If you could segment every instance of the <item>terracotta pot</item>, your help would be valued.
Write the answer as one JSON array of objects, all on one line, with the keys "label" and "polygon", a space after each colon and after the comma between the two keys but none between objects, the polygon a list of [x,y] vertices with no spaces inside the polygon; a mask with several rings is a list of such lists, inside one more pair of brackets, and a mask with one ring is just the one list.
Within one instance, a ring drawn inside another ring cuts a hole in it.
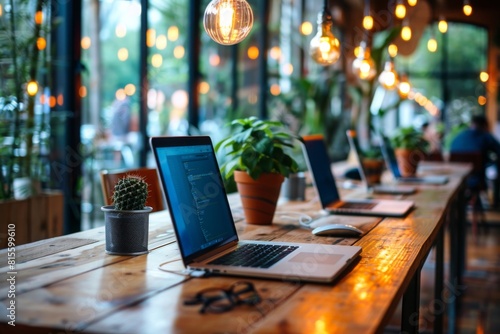
[{"label": "terracotta pot", "polygon": [[365,167],[366,177],[369,185],[370,184],[376,184],[381,183],[381,176],[383,171],[384,165],[384,161],[379,159],[375,159],[365,158],[363,160],[363,166]]},{"label": "terracotta pot", "polygon": [[418,164],[423,158],[425,154],[421,150],[409,149],[396,148],[395,153],[398,165],[400,172],[403,177],[415,176],[417,170]]},{"label": "terracotta pot", "polygon": [[263,174],[256,180],[252,179],[246,172],[238,171],[234,171],[234,178],[241,197],[244,212],[247,223],[251,224],[264,225],[272,224],[273,218],[280,192],[281,185],[284,179],[282,175],[273,173],[269,174]]}]

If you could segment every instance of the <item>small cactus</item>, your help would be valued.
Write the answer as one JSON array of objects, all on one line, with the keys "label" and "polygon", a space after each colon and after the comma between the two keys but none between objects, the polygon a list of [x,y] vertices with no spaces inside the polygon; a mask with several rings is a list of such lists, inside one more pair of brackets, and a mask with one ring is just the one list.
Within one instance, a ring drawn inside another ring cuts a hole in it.
[{"label": "small cactus", "polygon": [[147,197],[148,197],[148,184],[139,176],[132,175],[128,175],[123,178],[119,180],[115,186],[113,195],[113,199],[114,205],[116,210],[140,210],[144,209]]}]

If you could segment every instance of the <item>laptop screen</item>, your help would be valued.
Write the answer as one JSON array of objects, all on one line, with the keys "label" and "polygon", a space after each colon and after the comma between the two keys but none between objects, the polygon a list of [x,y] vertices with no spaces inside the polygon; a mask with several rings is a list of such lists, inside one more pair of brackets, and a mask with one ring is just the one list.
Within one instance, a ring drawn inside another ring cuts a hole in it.
[{"label": "laptop screen", "polygon": [[331,168],[331,163],[329,159],[325,143],[322,135],[303,136],[303,143],[305,150],[305,157],[319,196],[322,206],[323,207],[340,200],[340,198]]},{"label": "laptop screen", "polygon": [[366,186],[370,187],[369,181],[366,176],[368,175],[367,170],[365,165],[363,161],[361,148],[355,132],[352,130],[347,130],[347,135],[350,146],[354,153],[359,166],[358,169],[359,170],[362,181],[364,182]]},{"label": "laptop screen", "polygon": [[194,258],[232,241],[238,240],[237,234],[211,141],[209,137],[153,137],[151,142],[167,202],[181,252],[183,256],[184,263],[189,263]]},{"label": "laptop screen", "polygon": [[389,139],[383,135],[382,140],[382,144],[381,146],[383,155],[386,162],[387,168],[391,171],[393,175],[396,179],[401,177],[396,157],[392,146]]}]

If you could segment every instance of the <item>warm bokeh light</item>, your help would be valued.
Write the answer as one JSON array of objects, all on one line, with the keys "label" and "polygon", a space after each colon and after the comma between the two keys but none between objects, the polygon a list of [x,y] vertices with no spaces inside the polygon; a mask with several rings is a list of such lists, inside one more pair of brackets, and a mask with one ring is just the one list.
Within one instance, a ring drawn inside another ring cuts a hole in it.
[{"label": "warm bokeh light", "polygon": [[49,106],[50,108],[54,108],[56,105],[56,97],[54,96],[50,96],[49,99]]},{"label": "warm bokeh light", "polygon": [[402,19],[406,16],[406,8],[403,4],[399,3],[398,5],[397,3],[395,10],[395,14],[397,18]]},{"label": "warm bokeh light", "polygon": [[435,38],[433,37],[432,37],[428,40],[427,45],[427,49],[428,47],[429,52],[436,52],[437,50],[437,42]]},{"label": "warm bokeh light", "polygon": [[465,4],[463,7],[463,11],[466,16],[470,16],[472,13],[472,8],[469,4]]},{"label": "warm bokeh light", "polygon": [[397,56],[398,52],[398,48],[397,45],[393,44],[390,44],[388,47],[388,51],[389,55],[393,58]]},{"label": "warm bokeh light", "polygon": [[442,34],[443,32],[443,34],[447,32],[448,28],[448,24],[446,20],[442,19],[441,19],[438,24],[438,29]]},{"label": "warm bokeh light", "polygon": [[313,26],[311,22],[307,21],[306,21],[302,23],[300,27],[300,32],[305,36],[309,36],[313,31]]},{"label": "warm bokeh light", "polygon": [[79,91],[79,95],[82,99],[83,98],[87,96],[87,90],[86,86],[80,86]]},{"label": "warm bokeh light", "polygon": [[375,77],[376,73],[376,67],[373,59],[371,56],[371,51],[369,47],[367,47],[364,41],[360,45],[360,49],[358,55],[354,60],[352,64],[352,68],[353,72],[356,76],[362,80],[371,80]]},{"label": "warm bokeh light", "polygon": [[125,100],[126,96],[126,94],[124,90],[124,89],[121,88],[119,89],[115,92],[115,96],[117,100],[121,101]]},{"label": "warm bokeh light", "polygon": [[184,57],[185,51],[184,47],[179,45],[174,48],[173,53],[175,58],[180,59]]},{"label": "warm bokeh light", "polygon": [[408,41],[410,40],[412,36],[412,32],[410,27],[408,26],[403,26],[403,27],[401,31],[401,37],[404,41]]},{"label": "warm bokeh light", "polygon": [[404,99],[405,98],[407,98],[411,89],[411,85],[408,79],[405,75],[403,75],[400,82],[398,86],[398,92],[400,97]]},{"label": "warm bokeh light", "polygon": [[38,88],[38,83],[35,81],[31,81],[27,83],[26,90],[29,96],[34,96],[37,94],[39,87]]},{"label": "warm bokeh light", "polygon": [[127,30],[127,29],[125,25],[126,24],[120,23],[116,26],[115,30],[115,34],[118,38],[122,38],[126,36]]},{"label": "warm bokeh light", "polygon": [[91,41],[90,37],[86,36],[81,39],[81,45],[82,49],[89,49],[91,45]]},{"label": "warm bokeh light", "polygon": [[153,54],[151,58],[151,63],[153,67],[157,68],[161,67],[162,63],[163,63],[163,59],[162,55],[158,54]]},{"label": "warm bokeh light", "polygon": [[0,18],[3,14],[3,7],[1,3],[0,6]]},{"label": "warm bokeh light", "polygon": [[179,35],[179,31],[177,26],[170,26],[167,33],[168,39],[168,40],[172,41],[176,41],[178,39]]},{"label": "warm bokeh light", "polygon": [[135,94],[136,90],[136,88],[134,84],[129,83],[129,84],[126,85],[124,89],[126,95],[131,96]]},{"label": "warm bokeh light", "polygon": [[286,75],[291,75],[293,72],[293,65],[290,63],[286,64],[285,63],[282,67],[282,72]]},{"label": "warm bokeh light", "polygon": [[357,57],[359,56],[360,51],[361,47],[359,45],[355,47],[354,50],[354,56]]},{"label": "warm bokeh light", "polygon": [[272,84],[270,88],[270,92],[273,96],[277,96],[281,93],[281,89],[279,85],[280,84]]},{"label": "warm bokeh light", "polygon": [[154,29],[148,29],[146,35],[146,44],[148,47],[152,47],[155,45],[156,39],[156,30]]},{"label": "warm bokeh light", "polygon": [[368,15],[369,16],[364,16],[362,23],[363,27],[367,30],[371,30],[373,27],[373,20],[372,16]]},{"label": "warm bokeh light", "polygon": [[481,75],[479,76],[481,81],[483,82],[487,82],[489,79],[489,74],[487,72],[483,71],[479,74]]},{"label": "warm bokeh light", "polygon": [[417,4],[417,0],[408,0],[408,4],[411,6],[415,6]]},{"label": "warm bokeh light", "polygon": [[378,80],[384,89],[388,90],[392,90],[396,88],[399,82],[399,77],[396,71],[395,72],[394,63],[391,61],[387,61],[385,64],[384,69],[380,75],[379,76]]},{"label": "warm bokeh light", "polygon": [[221,45],[233,45],[239,43],[247,37],[253,26],[253,12],[249,3],[245,0],[213,0],[208,3],[204,12],[203,21],[203,26],[205,31],[210,38]]},{"label": "warm bokeh light", "polygon": [[64,104],[64,98],[63,94],[59,94],[57,97],[57,103],[60,107],[61,106]]},{"label": "warm bokeh light", "polygon": [[186,91],[184,90],[177,90],[172,94],[171,98],[171,102],[174,107],[179,109],[183,109],[187,108],[188,104],[188,95]]},{"label": "warm bokeh light", "polygon": [[247,52],[248,58],[254,60],[258,58],[259,54],[259,49],[255,46],[250,46]]},{"label": "warm bokeh light", "polygon": [[279,46],[275,46],[270,49],[270,58],[277,60],[279,60],[281,57],[281,48]]},{"label": "warm bokeh light", "polygon": [[220,63],[220,56],[217,54],[211,54],[209,58],[209,63],[210,65],[215,67],[219,65]]},{"label": "warm bokeh light", "polygon": [[208,82],[204,81],[203,81],[199,83],[198,89],[200,94],[207,94],[210,90],[210,86]]},{"label": "warm bokeh light", "polygon": [[478,104],[482,106],[486,104],[487,100],[485,96],[479,96],[478,99]]},{"label": "warm bokeh light", "polygon": [[167,46],[167,36],[162,34],[163,35],[159,35],[156,39],[156,48],[159,50],[164,50]]},{"label": "warm bokeh light", "polygon": [[38,51],[39,50],[44,50],[46,47],[46,39],[44,37],[41,37],[37,38],[37,43],[36,43]]},{"label": "warm bokeh light", "polygon": [[41,25],[43,22],[43,12],[41,11],[37,11],[35,14],[34,20],[36,24]]},{"label": "warm bokeh light", "polygon": [[121,61],[125,61],[127,60],[129,55],[128,50],[127,48],[120,48],[117,53],[118,59]]}]

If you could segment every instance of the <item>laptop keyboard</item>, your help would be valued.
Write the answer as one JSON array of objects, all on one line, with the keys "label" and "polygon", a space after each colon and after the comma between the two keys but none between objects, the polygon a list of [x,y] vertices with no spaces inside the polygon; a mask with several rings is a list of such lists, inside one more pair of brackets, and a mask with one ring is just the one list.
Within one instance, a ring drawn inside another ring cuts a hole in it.
[{"label": "laptop keyboard", "polygon": [[296,250],[299,246],[266,245],[268,244],[245,244],[240,246],[233,251],[209,263],[215,265],[226,265],[259,268],[268,268],[289,254]]},{"label": "laptop keyboard", "polygon": [[346,202],[342,204],[338,209],[363,209],[367,210],[371,209],[377,205],[377,203],[372,203],[354,202]]}]

